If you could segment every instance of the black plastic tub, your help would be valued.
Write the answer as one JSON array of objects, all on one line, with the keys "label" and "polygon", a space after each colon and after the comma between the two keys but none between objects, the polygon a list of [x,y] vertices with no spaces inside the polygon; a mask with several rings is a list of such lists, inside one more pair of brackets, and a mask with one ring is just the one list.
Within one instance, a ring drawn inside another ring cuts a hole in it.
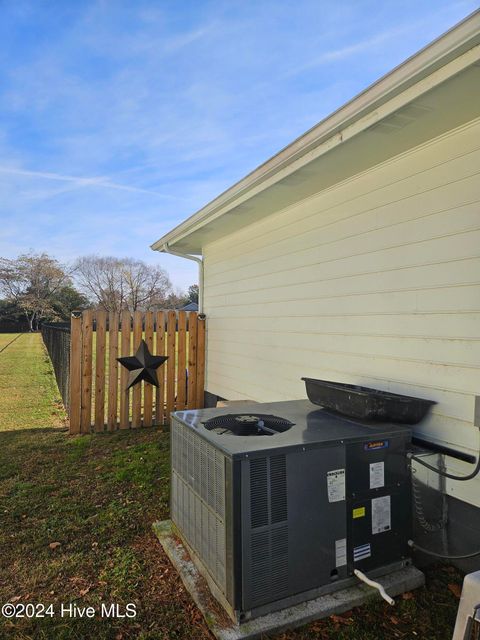
[{"label": "black plastic tub", "polygon": [[426,416],[429,410],[436,402],[409,396],[401,395],[361,386],[343,383],[308,378],[304,377],[308,399],[313,403],[347,416],[363,420],[392,422],[406,424],[416,424]]}]

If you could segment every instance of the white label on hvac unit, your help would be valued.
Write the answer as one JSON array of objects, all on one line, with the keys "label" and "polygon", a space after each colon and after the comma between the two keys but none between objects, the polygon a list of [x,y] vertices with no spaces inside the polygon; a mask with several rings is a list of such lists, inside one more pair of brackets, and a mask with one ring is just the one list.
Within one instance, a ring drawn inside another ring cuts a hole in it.
[{"label": "white label on hvac unit", "polygon": [[370,489],[380,488],[384,486],[385,483],[384,478],[384,461],[372,463],[370,465]]},{"label": "white label on hvac unit", "polygon": [[354,558],[354,562],[358,562],[367,558],[371,557],[371,547],[370,543],[368,543],[354,548],[353,553]]},{"label": "white label on hvac unit", "polygon": [[338,568],[347,565],[347,542],[345,537],[344,539],[340,539],[335,541],[335,554],[336,562],[335,566]]},{"label": "white label on hvac unit", "polygon": [[376,498],[371,500],[372,506],[372,534],[376,534],[388,531],[391,529],[391,501],[390,496],[385,496]]},{"label": "white label on hvac unit", "polygon": [[327,472],[327,479],[328,501],[331,503],[345,500],[345,469],[338,469]]}]

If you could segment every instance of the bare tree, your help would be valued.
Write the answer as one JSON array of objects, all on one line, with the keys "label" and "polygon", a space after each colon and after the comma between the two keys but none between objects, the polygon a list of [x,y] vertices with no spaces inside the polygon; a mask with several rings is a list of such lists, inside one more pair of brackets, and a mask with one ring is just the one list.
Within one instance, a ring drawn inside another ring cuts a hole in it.
[{"label": "bare tree", "polygon": [[0,258],[0,288],[7,301],[14,303],[24,314],[28,321],[31,332],[38,328],[39,323],[43,318],[57,319],[57,312],[55,304],[57,293],[72,282],[65,268],[58,261],[44,253],[40,254],[23,254],[15,259]]},{"label": "bare tree", "polygon": [[75,275],[78,286],[93,303],[109,311],[118,312],[123,308],[124,302],[123,282],[121,276],[121,270],[118,259],[114,258],[94,256],[87,256],[77,260],[75,264]]},{"label": "bare tree", "polygon": [[146,310],[161,306],[172,289],[172,286],[167,274],[161,267],[148,265],[138,260],[129,259],[123,261],[123,275],[125,283],[125,293],[127,306],[132,311],[139,309]]},{"label": "bare tree", "polygon": [[148,265],[141,261],[129,258],[123,258],[92,256],[86,256],[77,260],[75,267],[76,280],[83,291],[94,303],[108,311],[119,312],[125,308],[131,311],[144,310],[161,307],[172,290],[172,286],[166,272],[160,267]]}]

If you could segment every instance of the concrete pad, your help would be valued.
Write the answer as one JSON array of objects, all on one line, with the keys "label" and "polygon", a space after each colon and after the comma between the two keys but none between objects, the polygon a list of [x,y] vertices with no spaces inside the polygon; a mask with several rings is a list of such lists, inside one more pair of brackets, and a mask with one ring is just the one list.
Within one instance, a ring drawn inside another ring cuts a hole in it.
[{"label": "concrete pad", "polygon": [[[181,541],[174,535],[171,520],[154,523],[153,528],[162,546],[181,578],[183,583],[202,613],[210,630],[218,640],[248,640],[258,638],[264,634],[279,633],[288,629],[304,625],[314,620],[342,613],[364,604],[371,599],[380,597],[375,590],[361,583],[267,615],[259,617],[241,624],[235,624],[212,597],[205,580],[200,574]],[[387,574],[378,579],[392,597],[424,585],[424,574],[412,565]]]}]

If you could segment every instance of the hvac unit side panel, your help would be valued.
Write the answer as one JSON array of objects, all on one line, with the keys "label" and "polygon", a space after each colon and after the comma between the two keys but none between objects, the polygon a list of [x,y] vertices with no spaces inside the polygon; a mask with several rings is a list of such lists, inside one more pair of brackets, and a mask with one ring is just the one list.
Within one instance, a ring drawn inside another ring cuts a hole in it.
[{"label": "hvac unit side panel", "polygon": [[185,426],[174,419],[172,423],[171,446],[172,473],[171,484],[171,517],[183,537],[196,554],[224,595],[227,589],[226,538],[225,511],[226,467],[232,463],[224,455]]}]

